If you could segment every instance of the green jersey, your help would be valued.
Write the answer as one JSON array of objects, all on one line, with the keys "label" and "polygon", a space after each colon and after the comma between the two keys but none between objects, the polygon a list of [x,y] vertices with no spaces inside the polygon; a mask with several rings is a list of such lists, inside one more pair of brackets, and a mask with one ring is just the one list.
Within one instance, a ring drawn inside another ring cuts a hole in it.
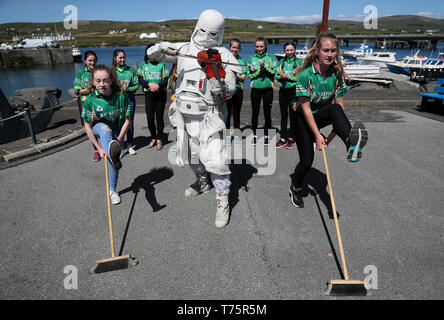
[{"label": "green jersey", "polygon": [[74,80],[74,89],[85,89],[87,88],[91,77],[91,73],[87,66],[84,66],[83,68],[78,71]]},{"label": "green jersey", "polygon": [[[243,82],[237,79],[236,80],[236,87],[242,89],[242,90],[244,89],[244,85]],[[240,57],[236,58],[239,64],[242,65],[246,65],[245,59],[239,56]],[[238,74],[240,75],[246,75],[247,73],[247,68],[245,67],[241,67],[242,69],[241,73]]]},{"label": "green jersey", "polygon": [[120,82],[125,81],[126,85],[127,90],[125,91],[129,94],[134,94],[136,90],[137,90],[139,86],[136,71],[132,68],[125,65],[126,66],[120,67],[122,66],[116,66],[116,71],[117,77]]},{"label": "green jersey", "polygon": [[[332,100],[343,96],[349,89],[344,80],[336,75],[332,66],[330,68],[326,77],[324,78],[317,69],[314,62],[313,62],[311,66],[304,69],[300,73],[297,80],[296,91],[296,97],[303,96],[309,97],[312,113],[318,112],[320,108],[332,102]],[[296,111],[302,112],[302,108],[301,105],[297,105]],[[297,101],[294,101],[294,107],[296,107]]]},{"label": "green jersey", "polygon": [[[142,76],[144,80],[148,82],[160,84],[163,80],[169,77],[169,71],[165,62],[150,62],[146,63],[143,61],[138,68],[137,75]],[[143,92],[149,92],[149,89],[143,88]]]},{"label": "green jersey", "polygon": [[[297,67],[303,64],[303,60],[294,56],[290,58],[286,57],[280,60],[279,65],[276,72],[276,78],[279,82],[279,87],[282,89],[287,89],[295,87],[297,83],[297,77],[295,73]],[[284,71],[287,75],[287,79],[282,79],[281,76]]]},{"label": "green jersey", "polygon": [[[91,79],[91,73],[86,64],[83,68],[78,71],[74,80],[74,89],[77,90],[85,89],[88,87],[90,79]],[[87,96],[82,96],[82,101],[84,101],[86,97]]]},{"label": "green jersey", "polygon": [[[276,57],[272,54],[266,52],[261,54],[256,53],[251,56],[248,61],[248,70],[247,75],[252,80],[250,84],[251,88],[272,88],[273,86],[274,77],[278,63]],[[264,61],[264,66],[261,70],[260,65],[260,61]]]},{"label": "green jersey", "polygon": [[127,93],[118,91],[112,93],[110,97],[105,97],[100,94],[98,90],[96,90],[88,95],[83,105],[83,110],[81,116],[85,120],[94,124],[98,122],[102,122],[110,127],[114,131],[120,131],[125,121],[125,119],[131,115],[129,105],[129,101]]}]

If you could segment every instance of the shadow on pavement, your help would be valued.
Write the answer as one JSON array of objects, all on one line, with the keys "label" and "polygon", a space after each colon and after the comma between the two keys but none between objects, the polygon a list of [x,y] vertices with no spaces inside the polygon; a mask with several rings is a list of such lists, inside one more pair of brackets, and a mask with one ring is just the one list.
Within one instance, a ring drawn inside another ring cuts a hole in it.
[{"label": "shadow on pavement", "polygon": [[136,177],[131,186],[124,189],[119,192],[120,195],[133,191],[134,196],[127,223],[119,252],[119,256],[122,255],[126,239],[131,221],[136,202],[140,189],[145,190],[145,197],[148,202],[151,206],[154,212],[161,210],[167,206],[165,205],[160,205],[157,201],[155,194],[155,189],[153,186],[159,183],[171,178],[173,175],[173,169],[165,167],[159,168],[154,168],[147,173]]}]

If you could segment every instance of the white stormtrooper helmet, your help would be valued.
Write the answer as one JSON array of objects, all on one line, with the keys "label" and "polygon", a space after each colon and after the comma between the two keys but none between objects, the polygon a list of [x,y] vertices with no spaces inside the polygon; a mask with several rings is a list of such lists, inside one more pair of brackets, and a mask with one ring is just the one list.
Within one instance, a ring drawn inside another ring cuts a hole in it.
[{"label": "white stormtrooper helmet", "polygon": [[215,10],[210,9],[202,12],[198,20],[194,31],[192,35],[191,40],[198,48],[202,50],[221,45],[223,37],[224,28],[225,22],[223,15],[219,12]]}]

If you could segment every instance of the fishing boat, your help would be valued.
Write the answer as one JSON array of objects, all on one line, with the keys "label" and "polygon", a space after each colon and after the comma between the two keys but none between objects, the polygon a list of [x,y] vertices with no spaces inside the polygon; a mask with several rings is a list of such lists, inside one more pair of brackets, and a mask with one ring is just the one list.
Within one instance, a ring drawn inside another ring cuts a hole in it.
[{"label": "fishing boat", "polygon": [[396,61],[392,63],[387,63],[387,67],[390,72],[397,74],[404,74],[410,76],[412,71],[411,72],[411,68],[419,67],[423,65],[426,60],[427,62],[427,57],[418,55],[420,50],[418,50],[414,56],[408,56],[400,60]]},{"label": "fishing boat", "polygon": [[444,78],[444,58],[428,58],[421,66],[415,67],[410,68],[411,73],[410,74],[411,80],[414,80],[422,82],[431,82],[435,81],[439,78]]},{"label": "fishing boat", "polygon": [[387,68],[387,63],[392,63],[396,62],[396,53],[394,52],[383,51],[381,52],[374,52],[370,55],[366,55],[363,57],[357,57],[358,62],[361,64],[371,64],[379,66],[383,68]]},{"label": "fishing boat", "polygon": [[76,62],[81,62],[82,58],[82,54],[80,50],[78,48],[74,47],[72,47],[72,55],[75,63]]},{"label": "fishing boat", "polygon": [[358,57],[362,57],[370,55],[374,54],[373,53],[373,49],[369,48],[368,45],[365,44],[365,40],[364,43],[361,44],[359,48],[356,48],[352,50],[348,50],[343,52],[343,54],[344,58],[353,62],[356,62]]},{"label": "fishing boat", "polygon": [[296,49],[295,54],[296,57],[301,59],[304,60],[309,51],[310,50],[306,47],[302,48],[304,49]]},{"label": "fishing boat", "polygon": [[[301,59],[304,60],[309,51],[310,50],[306,47],[302,48],[304,49],[296,49],[295,54],[296,57]],[[275,55],[276,57],[279,61],[285,57],[285,53],[276,53]]]}]

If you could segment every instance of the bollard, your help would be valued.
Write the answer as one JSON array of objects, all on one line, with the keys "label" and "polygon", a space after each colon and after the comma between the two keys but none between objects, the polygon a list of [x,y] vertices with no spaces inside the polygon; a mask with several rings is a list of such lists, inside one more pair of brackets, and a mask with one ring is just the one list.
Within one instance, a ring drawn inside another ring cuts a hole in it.
[{"label": "bollard", "polygon": [[25,114],[27,121],[29,131],[32,138],[32,140],[33,144],[37,144],[37,142],[35,134],[33,128],[31,116],[29,104],[27,105],[25,105],[22,110],[26,112]]}]

